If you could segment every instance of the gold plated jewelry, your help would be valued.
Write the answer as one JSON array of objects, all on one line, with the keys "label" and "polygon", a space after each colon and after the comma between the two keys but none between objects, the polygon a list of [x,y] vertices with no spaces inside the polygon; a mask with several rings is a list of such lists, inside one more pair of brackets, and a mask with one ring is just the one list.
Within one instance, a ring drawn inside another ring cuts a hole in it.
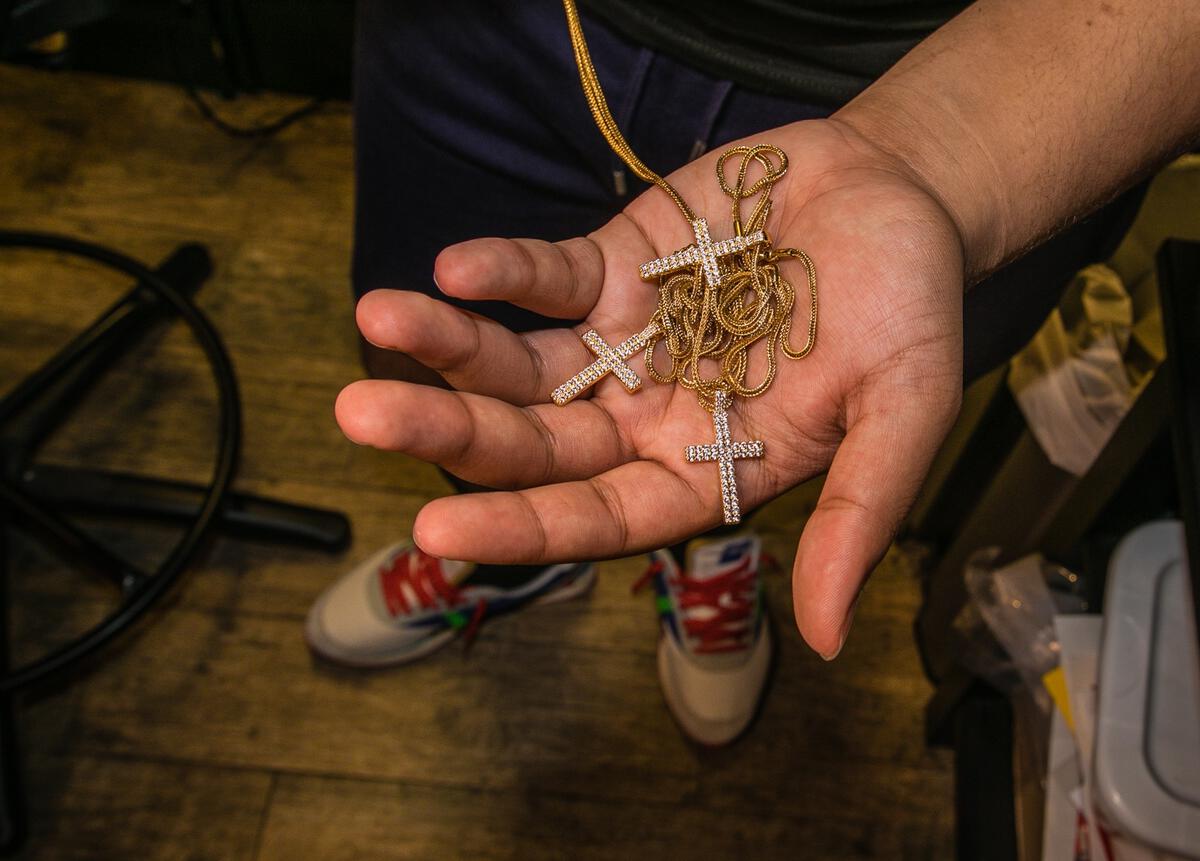
[{"label": "gold plated jewelry", "polygon": [[732,441],[728,418],[728,409],[731,404],[731,397],[726,391],[718,390],[715,396],[713,416],[715,443],[688,446],[685,451],[685,460],[690,463],[715,462],[719,464],[724,521],[727,525],[740,522],[740,505],[734,471],[735,459],[760,458],[765,455],[765,444],[762,440]]},{"label": "gold plated jewelry", "polygon": [[639,333],[627,339],[616,347],[612,347],[594,330],[586,331],[581,338],[585,344],[598,358],[593,363],[552,392],[551,399],[559,406],[564,406],[611,372],[631,394],[641,387],[641,380],[625,361],[645,347],[651,337],[658,333],[658,324],[652,321]]},{"label": "gold plated jewelry", "polygon": [[[712,414],[716,443],[688,446],[683,455],[688,463],[716,462],[720,471],[724,520],[731,524],[741,521],[734,467],[736,459],[765,457],[764,441],[733,442],[728,417],[735,396],[750,398],[763,394],[777,377],[779,351],[792,360],[808,356],[815,344],[817,325],[817,287],[815,265],[803,250],[773,247],[765,226],[772,206],[771,191],[789,168],[786,153],[771,144],[732,147],[721,155],[716,166],[718,185],[731,200],[733,237],[713,241],[707,219],[696,215],[676,189],[641,161],[625,139],[611,114],[591,60],[574,0],[563,0],[570,37],[585,96],[598,128],[610,146],[636,176],[659,187],[674,202],[694,232],[694,244],[641,265],[641,278],[658,281],[658,305],[646,328],[613,348],[592,329],[582,337],[598,360],[554,391],[551,399],[563,406],[611,372],[632,394],[642,383],[625,361],[642,349],[648,376],[657,383],[677,383],[696,392],[700,404]],[[796,260],[804,266],[808,279],[809,315],[806,340],[798,349],[791,344],[791,318],[796,298],[794,289],[778,268],[784,260]],[[767,368],[759,381],[748,380],[751,348],[764,342]],[[670,365],[661,372],[655,365],[655,349],[661,342]],[[736,177],[731,182],[726,165],[737,157]],[[742,205],[754,200],[749,217],[743,220]]]}]

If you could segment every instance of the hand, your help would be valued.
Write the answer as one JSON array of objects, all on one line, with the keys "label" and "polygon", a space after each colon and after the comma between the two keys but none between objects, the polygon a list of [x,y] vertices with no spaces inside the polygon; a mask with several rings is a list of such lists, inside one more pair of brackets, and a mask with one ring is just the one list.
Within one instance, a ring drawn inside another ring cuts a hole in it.
[{"label": "hand", "polygon": [[[509,491],[438,498],[423,508],[414,524],[415,541],[434,556],[487,562],[532,563],[625,555],[672,544],[721,522],[719,473],[714,464],[686,464],[685,446],[712,441],[712,418],[685,388],[653,384],[636,356],[630,363],[645,383],[632,397],[610,376],[599,382],[591,396],[559,408],[548,401],[551,390],[593,361],[578,335],[591,327],[613,344],[641,330],[656,307],[656,289],[639,278],[638,265],[691,243],[691,230],[663,192],[652,188],[592,236],[554,244],[530,240],[481,239],[446,248],[436,263],[435,278],[443,293],[463,298],[504,300],[557,318],[587,320],[582,325],[516,335],[498,324],[413,292],[377,291],[363,298],[356,317],[364,336],[376,345],[401,351],[442,374],[454,391],[392,381],[361,381],[346,387],[336,404],[338,422],[352,440],[430,460],[469,481]],[[905,167],[836,119],[785,126],[744,143],[771,142],[790,154],[790,173],[775,187],[775,207],[766,226],[776,245],[807,250],[817,266],[820,313],[816,347],[805,360],[781,358],[776,383],[760,398],[736,400],[730,422],[735,439],[764,439],[766,457],[736,462],[742,507],[749,509],[828,469],[821,498],[800,539],[793,575],[794,606],[799,629],[813,649],[829,659],[841,651],[859,589],[890,543],[958,409],[961,394],[962,244],[953,219]],[[669,177],[697,213],[707,216],[715,239],[728,235],[728,199],[718,190],[713,152]],[[797,288],[794,341],[802,341],[808,310],[803,268],[789,261],[782,270]]]}]

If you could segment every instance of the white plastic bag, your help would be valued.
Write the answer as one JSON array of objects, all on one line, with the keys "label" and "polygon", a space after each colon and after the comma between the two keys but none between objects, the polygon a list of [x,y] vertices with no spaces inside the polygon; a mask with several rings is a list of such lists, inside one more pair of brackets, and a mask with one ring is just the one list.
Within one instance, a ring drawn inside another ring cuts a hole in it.
[{"label": "white plastic bag", "polygon": [[1053,312],[1030,343],[1012,359],[1008,383],[1032,433],[1052,464],[1079,477],[1086,473],[1134,401],[1144,380],[1133,383],[1123,361],[1133,325],[1133,302],[1119,277],[1108,267],[1098,264],[1082,270],[1067,290],[1060,307]]}]

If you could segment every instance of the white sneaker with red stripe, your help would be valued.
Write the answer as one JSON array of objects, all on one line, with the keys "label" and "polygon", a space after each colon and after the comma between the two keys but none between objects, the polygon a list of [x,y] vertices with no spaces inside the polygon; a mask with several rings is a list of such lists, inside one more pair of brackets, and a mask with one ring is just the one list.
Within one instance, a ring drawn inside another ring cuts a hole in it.
[{"label": "white sneaker with red stripe", "polygon": [[313,651],[334,662],[357,667],[377,667],[414,661],[445,645],[461,634],[468,643],[484,619],[514,611],[529,604],[563,601],[586,593],[595,582],[595,565],[588,563],[572,563],[549,566],[521,585],[509,588],[473,581],[474,564],[444,560],[426,554],[409,540],[384,548],[346,574],[323,593],[310,610],[305,627],[306,640]]},{"label": "white sneaker with red stripe", "polygon": [[757,536],[744,534],[727,539],[694,541],[687,547],[687,571],[681,571],[669,550],[655,551],[647,578],[653,580],[661,629],[658,651],[658,672],[667,706],[684,733],[697,743],[717,747],[734,741],[753,721],[764,692],[772,657],[772,636],[764,605],[759,568],[762,559],[761,542]]}]

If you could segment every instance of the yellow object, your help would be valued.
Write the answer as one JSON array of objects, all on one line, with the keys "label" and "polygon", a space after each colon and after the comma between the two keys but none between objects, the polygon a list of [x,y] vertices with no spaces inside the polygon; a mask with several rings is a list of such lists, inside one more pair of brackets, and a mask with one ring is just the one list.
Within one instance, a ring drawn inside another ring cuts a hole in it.
[{"label": "yellow object", "polygon": [[1075,728],[1071,710],[1065,675],[1062,667],[1056,667],[1043,675],[1042,680],[1043,685],[1049,693],[1064,719],[1069,729],[1074,733]]},{"label": "yellow object", "polygon": [[47,55],[61,54],[68,48],[68,37],[65,31],[58,31],[33,41],[27,46],[29,51],[36,54]]},{"label": "yellow object", "polygon": [[1200,241],[1200,154],[1181,156],[1157,175],[1151,184],[1138,216],[1108,264],[1122,279],[1133,299],[1134,321],[1130,346],[1126,356],[1131,376],[1138,379],[1150,373],[1162,362],[1165,356],[1155,257],[1163,241],[1172,238]]}]

